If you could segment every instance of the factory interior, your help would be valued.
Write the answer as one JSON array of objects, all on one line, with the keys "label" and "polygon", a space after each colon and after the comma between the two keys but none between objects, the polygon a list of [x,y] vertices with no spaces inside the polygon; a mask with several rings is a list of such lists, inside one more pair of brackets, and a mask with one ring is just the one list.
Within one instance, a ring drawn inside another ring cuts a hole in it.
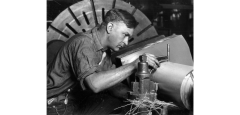
[{"label": "factory interior", "polygon": [[[193,115],[194,111],[193,103],[193,81],[194,77],[193,73],[194,47],[193,41],[194,35],[193,29],[194,15],[193,17],[194,5],[193,0],[47,0],[47,65],[53,60],[59,49],[70,37],[78,33],[87,31],[91,29],[99,23],[101,23],[105,13],[112,8],[125,9],[134,15],[139,24],[134,33],[132,42],[128,46],[113,54],[111,58],[116,65],[123,65],[134,56],[148,52],[152,53],[159,56],[159,58],[167,60],[162,67],[155,72],[150,79],[141,81],[141,79],[137,82],[131,79],[124,81],[132,90],[129,95],[141,97],[141,88],[139,89],[139,85],[144,86],[144,91],[149,93],[150,101],[156,99],[166,102],[172,103],[176,106],[161,106],[156,112],[152,111],[152,115]],[[110,114],[113,115],[121,115],[123,109],[120,109]],[[154,93],[155,97],[148,91],[154,88]],[[143,114],[139,113],[139,115],[149,115],[151,114]],[[131,108],[126,108],[125,112]],[[134,114],[134,112],[129,112],[129,114]],[[144,61],[144,57],[139,57],[143,59]]]}]

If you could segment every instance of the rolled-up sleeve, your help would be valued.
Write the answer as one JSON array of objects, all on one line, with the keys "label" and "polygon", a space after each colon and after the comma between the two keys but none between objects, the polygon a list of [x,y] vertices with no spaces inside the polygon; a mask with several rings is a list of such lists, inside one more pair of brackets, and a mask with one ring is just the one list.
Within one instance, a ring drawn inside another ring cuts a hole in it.
[{"label": "rolled-up sleeve", "polygon": [[93,73],[97,70],[97,65],[98,67],[97,61],[96,54],[94,50],[91,46],[90,44],[86,46],[85,46],[78,50],[75,60],[73,66],[74,64],[75,71],[77,75],[77,78],[80,82],[80,84],[83,90],[87,89],[85,88],[87,87],[85,87],[83,82],[86,77]]}]

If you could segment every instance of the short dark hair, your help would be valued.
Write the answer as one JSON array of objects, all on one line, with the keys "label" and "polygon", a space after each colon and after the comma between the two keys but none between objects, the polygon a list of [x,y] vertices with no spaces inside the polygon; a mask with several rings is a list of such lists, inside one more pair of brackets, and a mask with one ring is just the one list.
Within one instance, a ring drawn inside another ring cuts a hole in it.
[{"label": "short dark hair", "polygon": [[124,10],[120,9],[114,9],[116,8],[109,10],[104,17],[105,17],[103,21],[103,24],[106,25],[110,22],[112,22],[123,21],[129,29],[130,28],[137,28],[135,27],[139,24],[138,23],[134,17],[133,15],[132,15],[128,12]]}]

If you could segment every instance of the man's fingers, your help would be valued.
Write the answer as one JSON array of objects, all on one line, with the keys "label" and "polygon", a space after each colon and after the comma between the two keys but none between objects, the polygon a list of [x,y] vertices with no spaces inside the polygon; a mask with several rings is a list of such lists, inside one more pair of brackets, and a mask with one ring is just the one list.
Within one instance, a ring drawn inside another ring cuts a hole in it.
[{"label": "man's fingers", "polygon": [[158,61],[156,56],[152,57],[152,58],[159,66],[159,61]]},{"label": "man's fingers", "polygon": [[149,65],[156,69],[157,68],[160,66],[153,60],[155,59],[147,58],[147,61]]},{"label": "man's fingers", "polygon": [[155,62],[151,61],[148,61],[148,64],[155,69],[158,67]]},{"label": "man's fingers", "polygon": [[148,53],[145,53],[146,55],[152,57],[156,58],[156,56],[152,54]]},{"label": "man's fingers", "polygon": [[160,64],[159,62],[156,58],[156,56],[152,55],[153,56],[147,55],[147,60],[149,61],[153,61],[159,68]]}]

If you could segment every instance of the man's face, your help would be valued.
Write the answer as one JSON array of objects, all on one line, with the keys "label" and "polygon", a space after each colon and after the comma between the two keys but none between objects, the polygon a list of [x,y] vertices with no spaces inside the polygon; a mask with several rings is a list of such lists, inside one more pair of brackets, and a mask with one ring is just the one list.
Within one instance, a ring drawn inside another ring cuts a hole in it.
[{"label": "man's face", "polygon": [[107,27],[109,35],[108,42],[109,40],[109,47],[114,51],[119,51],[119,49],[127,45],[128,45],[129,39],[132,37],[134,29],[132,28],[128,28],[125,23],[121,22],[112,22],[114,23],[109,23]]}]

